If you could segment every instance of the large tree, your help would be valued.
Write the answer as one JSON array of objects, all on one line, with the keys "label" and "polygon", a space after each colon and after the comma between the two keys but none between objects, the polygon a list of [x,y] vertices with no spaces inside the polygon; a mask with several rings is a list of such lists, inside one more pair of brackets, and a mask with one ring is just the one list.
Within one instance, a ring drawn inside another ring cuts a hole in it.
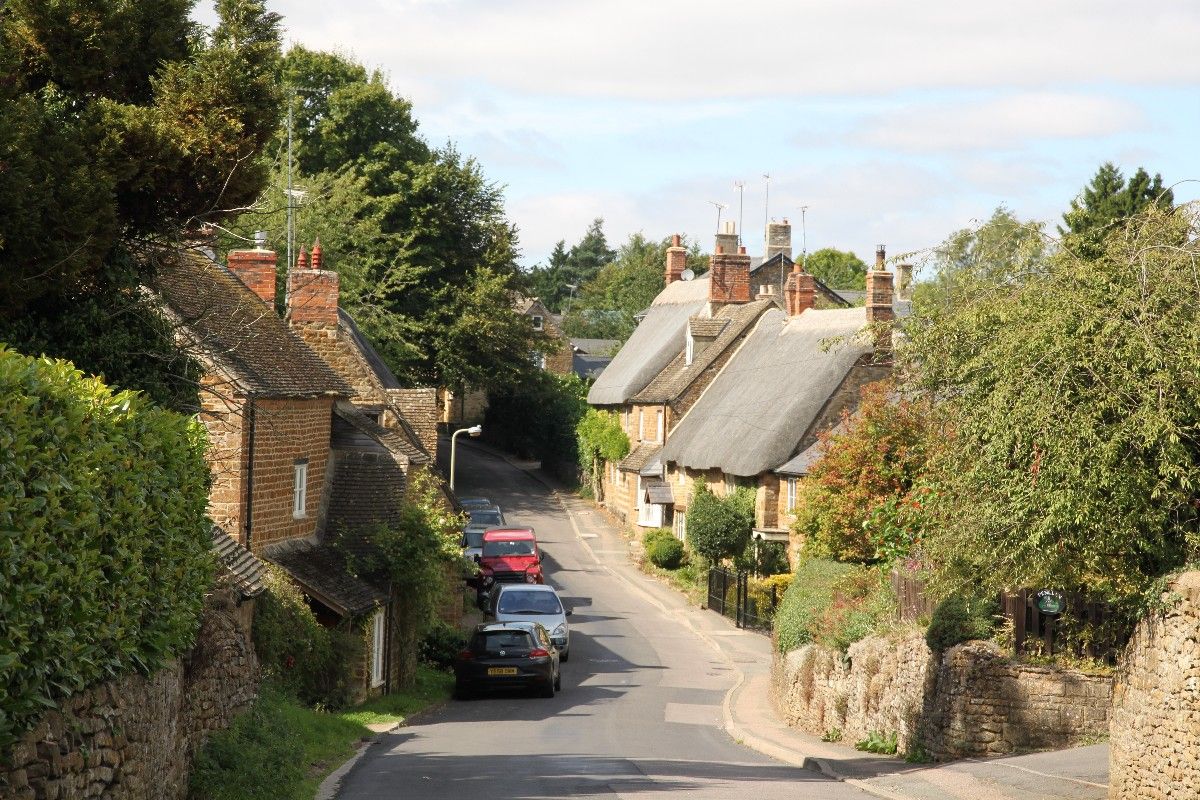
[{"label": "large tree", "polygon": [[186,376],[178,376],[168,330],[139,296],[137,286],[154,267],[150,244],[176,248],[204,225],[223,220],[260,193],[267,172],[258,154],[277,128],[279,106],[275,85],[278,51],[278,16],[267,12],[261,0],[219,0],[219,26],[207,33],[188,20],[193,0],[127,0],[118,4],[85,0],[9,0],[0,11],[0,139],[0,339],[20,349],[65,357],[121,386],[146,389],[162,402],[186,402]]},{"label": "large tree", "polygon": [[566,311],[569,303],[586,283],[596,277],[602,268],[613,261],[618,254],[610,248],[603,230],[603,218],[595,218],[579,241],[568,250],[564,250],[564,241],[560,241],[549,257],[547,265],[534,267],[528,278],[528,283],[532,291],[548,309],[557,313]]},{"label": "large tree", "polygon": [[865,279],[868,268],[866,264],[852,252],[838,250],[834,248],[822,248],[807,256],[804,263],[805,269],[832,289],[865,290]]},{"label": "large tree", "polygon": [[1064,238],[1064,243],[1083,256],[1090,258],[1097,257],[1103,252],[1105,239],[1114,228],[1148,206],[1155,205],[1165,209],[1173,207],[1173,192],[1163,186],[1161,175],[1156,173],[1153,178],[1140,166],[1129,182],[1112,162],[1105,162],[1063,215],[1065,227],[1060,225],[1058,231]]},{"label": "large tree", "polygon": [[[396,374],[405,382],[494,388],[518,382],[533,368],[529,353],[537,347],[530,324],[514,310],[520,283],[516,230],[505,218],[502,189],[486,179],[479,164],[448,145],[434,149],[419,137],[409,101],[394,96],[380,73],[371,73],[348,57],[295,47],[285,56],[282,71],[294,106],[292,183],[305,193],[295,212],[296,242],[309,243],[320,238],[327,267],[341,273],[341,301],[377,345]],[[275,243],[286,242],[286,189],[288,178],[285,129],[277,140],[279,151],[271,187],[238,222],[223,244],[232,248],[264,229]]]}]

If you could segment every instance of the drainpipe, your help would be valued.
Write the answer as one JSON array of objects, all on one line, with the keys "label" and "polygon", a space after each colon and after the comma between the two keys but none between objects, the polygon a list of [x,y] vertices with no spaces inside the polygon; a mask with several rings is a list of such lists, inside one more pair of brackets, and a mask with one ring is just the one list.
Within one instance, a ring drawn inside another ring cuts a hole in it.
[{"label": "drainpipe", "polygon": [[252,395],[248,397],[246,415],[249,428],[247,440],[247,447],[248,459],[246,473],[246,490],[243,538],[243,544],[250,551],[252,543],[252,533],[254,474],[255,440],[256,420],[254,400]]}]

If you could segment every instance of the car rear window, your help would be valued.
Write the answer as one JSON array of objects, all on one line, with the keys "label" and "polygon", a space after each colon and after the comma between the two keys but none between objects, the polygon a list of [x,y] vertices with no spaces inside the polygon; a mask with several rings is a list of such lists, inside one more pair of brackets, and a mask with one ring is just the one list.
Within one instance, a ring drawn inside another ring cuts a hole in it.
[{"label": "car rear window", "polygon": [[497,613],[522,614],[558,614],[562,612],[562,605],[554,592],[540,591],[514,590],[510,589],[503,592],[500,596],[497,609]]},{"label": "car rear window", "polygon": [[477,548],[482,546],[484,532],[480,531],[466,531],[464,534],[464,546],[470,548]]},{"label": "car rear window", "polygon": [[470,519],[472,523],[477,523],[489,525],[502,525],[502,516],[500,512],[493,510],[475,510],[470,512]]},{"label": "car rear window", "polygon": [[534,551],[534,542],[530,539],[520,540],[501,540],[483,541],[483,556],[499,557],[513,555],[532,555]]},{"label": "car rear window", "polygon": [[497,631],[488,631],[477,634],[472,648],[478,652],[495,653],[501,650],[529,650],[534,646],[531,634],[520,630],[501,630]]}]

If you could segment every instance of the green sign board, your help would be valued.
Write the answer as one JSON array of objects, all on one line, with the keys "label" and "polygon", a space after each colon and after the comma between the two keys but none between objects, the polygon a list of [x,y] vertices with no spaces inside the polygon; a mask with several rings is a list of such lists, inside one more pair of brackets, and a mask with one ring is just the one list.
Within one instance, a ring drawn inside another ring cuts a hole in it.
[{"label": "green sign board", "polygon": [[1043,613],[1049,615],[1056,615],[1061,613],[1065,608],[1065,600],[1060,593],[1050,590],[1042,590],[1035,595],[1035,601],[1038,609]]}]

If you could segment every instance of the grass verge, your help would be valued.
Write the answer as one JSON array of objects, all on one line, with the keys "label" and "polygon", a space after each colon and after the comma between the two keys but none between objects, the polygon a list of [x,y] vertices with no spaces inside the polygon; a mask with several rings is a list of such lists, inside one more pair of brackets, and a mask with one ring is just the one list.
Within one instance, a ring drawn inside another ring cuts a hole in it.
[{"label": "grass verge", "polygon": [[421,666],[415,687],[369,701],[361,706],[334,713],[307,708],[276,688],[264,684],[258,701],[227,730],[213,735],[194,761],[190,782],[188,800],[311,800],[325,777],[354,753],[362,741],[373,736],[366,724],[404,721],[413,714],[449,698],[454,676]]}]

